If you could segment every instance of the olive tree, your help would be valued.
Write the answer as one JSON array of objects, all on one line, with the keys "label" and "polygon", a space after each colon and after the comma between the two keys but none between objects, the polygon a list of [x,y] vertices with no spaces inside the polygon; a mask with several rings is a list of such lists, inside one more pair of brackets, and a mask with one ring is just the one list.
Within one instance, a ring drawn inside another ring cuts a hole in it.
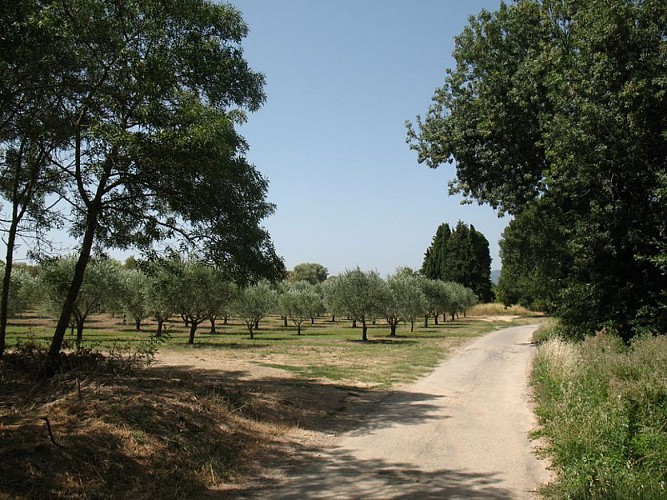
[{"label": "olive tree", "polygon": [[236,315],[243,321],[247,328],[251,339],[254,339],[254,331],[259,327],[259,321],[274,310],[277,305],[277,293],[267,281],[263,280],[256,284],[249,285],[241,289],[233,308]]},{"label": "olive tree", "polygon": [[301,326],[303,322],[313,317],[321,307],[321,298],[314,286],[306,281],[302,281],[291,284],[280,296],[279,303],[282,314],[293,322],[297,327],[297,334],[301,335]]},{"label": "olive tree", "polygon": [[[104,311],[106,305],[118,299],[122,289],[122,285],[119,264],[111,259],[100,257],[94,259],[87,268],[83,283],[75,302],[68,324],[72,329],[76,328],[76,346],[81,347],[85,322],[91,313]],[[59,305],[75,271],[76,256],[67,256],[46,261],[40,266],[39,279],[41,294],[53,312],[59,311]]]},{"label": "olive tree", "polygon": [[335,309],[350,316],[353,321],[362,322],[362,338],[364,342],[368,341],[367,331],[369,322],[382,316],[387,296],[385,283],[376,271],[363,271],[358,267],[352,270],[347,270],[338,277],[333,286],[332,296]]}]

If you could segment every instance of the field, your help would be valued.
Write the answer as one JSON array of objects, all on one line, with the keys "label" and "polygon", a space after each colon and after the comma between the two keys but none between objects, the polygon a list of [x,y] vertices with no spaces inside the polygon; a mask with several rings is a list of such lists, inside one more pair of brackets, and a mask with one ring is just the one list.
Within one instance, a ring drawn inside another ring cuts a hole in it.
[{"label": "field", "polygon": [[11,322],[9,344],[13,347],[21,339],[22,369],[11,354],[0,365],[0,438],[2,445],[0,496],[11,498],[55,497],[117,497],[120,484],[124,494],[137,498],[186,498],[208,493],[235,496],[257,483],[278,480],[277,463],[299,461],[300,450],[320,445],[327,437],[355,426],[391,391],[427,372],[452,350],[473,337],[512,324],[535,322],[536,318],[497,316],[474,316],[423,328],[417,324],[413,333],[404,324],[395,339],[388,338],[389,328],[380,322],[369,329],[370,343],[361,343],[361,332],[346,321],[330,322],[331,318],[319,318],[298,336],[294,326],[285,327],[277,316],[264,321],[252,342],[241,324],[218,325],[218,334],[209,334],[204,323],[192,346],[187,346],[187,334],[182,324],[170,323],[169,336],[151,366],[126,370],[133,355],[124,346],[141,346],[154,326],[147,323],[145,331],[137,332],[119,318],[95,316],[84,333],[85,347],[112,352],[116,362],[93,367],[85,363],[46,382],[30,377],[30,360],[37,362],[41,351],[32,344],[50,336],[52,321],[32,315]]}]

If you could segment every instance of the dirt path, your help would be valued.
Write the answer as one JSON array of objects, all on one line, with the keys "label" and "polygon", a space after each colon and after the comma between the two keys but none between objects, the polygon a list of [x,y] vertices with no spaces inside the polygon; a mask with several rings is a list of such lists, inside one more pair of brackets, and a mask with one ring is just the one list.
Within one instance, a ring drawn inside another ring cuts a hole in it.
[{"label": "dirt path", "polygon": [[315,446],[305,450],[283,469],[284,479],[268,488],[235,493],[237,498],[370,498],[374,499],[441,498],[532,498],[537,487],[550,479],[544,464],[535,458],[527,433],[537,425],[531,410],[527,381],[534,352],[530,339],[535,326],[520,326],[497,331],[468,344],[442,364],[429,376],[396,392],[381,403],[355,430],[334,438],[322,448]]}]

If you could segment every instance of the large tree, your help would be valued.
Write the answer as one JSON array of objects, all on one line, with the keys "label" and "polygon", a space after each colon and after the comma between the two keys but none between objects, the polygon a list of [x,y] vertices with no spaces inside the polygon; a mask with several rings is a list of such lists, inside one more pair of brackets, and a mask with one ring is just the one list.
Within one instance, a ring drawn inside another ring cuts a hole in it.
[{"label": "large tree", "polygon": [[74,60],[65,91],[67,116],[71,124],[68,154],[61,154],[58,165],[67,185],[65,196],[72,206],[72,234],[80,238],[80,249],[72,282],[68,289],[49,352],[50,364],[55,362],[94,244],[105,247],[147,247],[156,239],[181,236],[191,250],[196,247],[204,257],[223,263],[242,278],[255,274],[277,278],[283,274],[282,262],[276,255],[267,232],[259,224],[274,208],[265,201],[267,182],[245,159],[246,144],[234,127],[245,118],[242,110],[255,111],[263,101],[263,76],[249,69],[239,44],[248,31],[238,11],[229,5],[197,0],[129,0],[122,2],[53,0],[37,14],[42,24],[55,25],[70,43]]},{"label": "large tree", "polygon": [[612,325],[627,337],[644,330],[664,332],[667,328],[665,253],[667,234],[667,205],[664,194],[667,163],[667,79],[666,37],[667,3],[650,0],[525,0],[474,16],[455,43],[456,68],[448,71],[444,86],[437,90],[426,118],[409,127],[409,138],[421,161],[433,168],[456,160],[456,177],[449,189],[518,216],[538,204],[541,215],[557,226],[562,240],[554,243],[565,251],[570,266],[562,282],[556,310],[568,326],[585,331]]},{"label": "large tree", "polygon": [[422,274],[431,279],[456,282],[473,290],[483,301],[490,301],[492,297],[490,276],[491,270],[491,261],[488,240],[472,226],[459,221],[453,231],[448,224],[441,224],[438,228],[430,246],[426,251],[422,268]]}]

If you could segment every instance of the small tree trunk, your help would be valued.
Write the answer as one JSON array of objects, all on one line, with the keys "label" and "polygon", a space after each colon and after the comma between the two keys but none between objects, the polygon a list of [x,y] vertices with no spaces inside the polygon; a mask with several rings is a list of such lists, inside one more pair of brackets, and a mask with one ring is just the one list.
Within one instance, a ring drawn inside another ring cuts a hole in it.
[{"label": "small tree trunk", "polygon": [[367,342],[368,341],[367,332],[367,325],[365,319],[362,319],[362,340],[363,342]]},{"label": "small tree trunk", "polygon": [[288,320],[287,316],[284,316],[283,319],[284,323],[284,327],[287,327],[288,325]]},{"label": "small tree trunk", "polygon": [[434,325],[438,326],[437,325],[439,324],[438,319],[439,319],[439,315],[440,314],[436,313],[434,315]]},{"label": "small tree trunk", "polygon": [[410,332],[413,333],[414,331],[414,320],[411,320],[411,327]]},{"label": "small tree trunk", "polygon": [[216,319],[214,318],[210,318],[209,320],[211,324],[210,332],[209,333],[213,335],[217,334],[216,325]]},{"label": "small tree trunk", "polygon": [[314,325],[314,317],[311,317],[311,325]]},{"label": "small tree trunk", "polygon": [[158,337],[162,337],[163,327],[164,320],[160,319],[158,319],[157,322],[157,327],[155,336]]},{"label": "small tree trunk", "polygon": [[301,335],[301,322],[298,322],[297,325],[297,335]]},{"label": "small tree trunk", "polygon": [[259,329],[259,320],[256,320],[254,323],[254,329],[257,330]]},{"label": "small tree trunk", "polygon": [[139,317],[137,318],[135,318],[135,331],[141,331],[141,323],[142,319]]},{"label": "small tree trunk", "polygon": [[84,320],[82,317],[81,319],[77,318],[76,325],[76,338],[75,342],[77,350],[77,351],[81,349],[81,345],[83,336],[84,324]]},{"label": "small tree trunk", "polygon": [[252,340],[254,339],[254,332],[253,328],[254,326],[254,322],[251,321],[246,323],[249,333],[251,341]]},{"label": "small tree trunk", "polygon": [[223,325],[228,325],[228,316],[226,313],[223,317]]},{"label": "small tree trunk", "polygon": [[390,337],[396,337],[397,321],[391,321],[389,322],[390,328]]},{"label": "small tree trunk", "polygon": [[429,316],[427,314],[425,317],[424,324],[424,328],[428,328],[428,320]]},{"label": "small tree trunk", "polygon": [[196,331],[197,329],[198,323],[194,321],[193,321],[191,322],[190,323],[190,328],[189,333],[188,344],[194,344],[194,340]]},{"label": "small tree trunk", "polygon": [[352,324],[352,328],[356,328],[357,327],[357,323],[356,319],[354,320],[353,320]]}]

